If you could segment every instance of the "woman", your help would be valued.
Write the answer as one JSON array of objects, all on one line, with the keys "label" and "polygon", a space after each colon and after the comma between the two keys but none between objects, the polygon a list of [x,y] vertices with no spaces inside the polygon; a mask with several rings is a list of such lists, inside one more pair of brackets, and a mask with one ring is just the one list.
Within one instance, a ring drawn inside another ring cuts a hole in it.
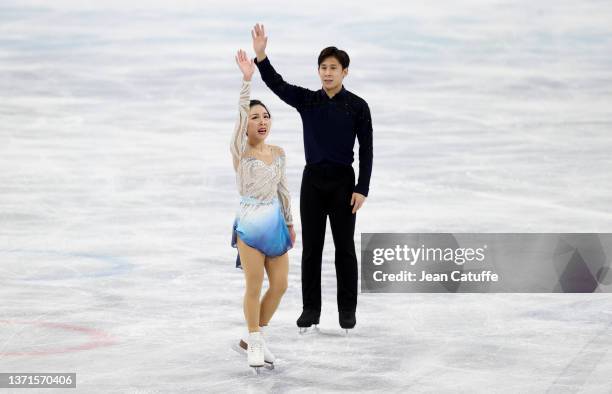
[{"label": "woman", "polygon": [[[247,351],[249,366],[259,367],[265,364],[273,366],[274,356],[267,347],[262,336],[262,328],[267,325],[276,309],[287,287],[288,271],[288,251],[295,241],[290,204],[290,199],[285,176],[285,153],[280,147],[266,144],[265,140],[269,134],[271,123],[270,114],[265,105],[257,100],[250,100],[251,79],[255,69],[254,61],[248,58],[244,50],[239,50],[236,56],[236,61],[243,75],[243,79],[239,104],[239,118],[235,128],[231,144],[231,150],[241,202],[233,227],[232,246],[238,248],[237,266],[243,269],[246,281],[246,287],[243,304],[249,335],[240,341],[240,348]],[[268,273],[269,287],[260,302],[264,270]]]}]

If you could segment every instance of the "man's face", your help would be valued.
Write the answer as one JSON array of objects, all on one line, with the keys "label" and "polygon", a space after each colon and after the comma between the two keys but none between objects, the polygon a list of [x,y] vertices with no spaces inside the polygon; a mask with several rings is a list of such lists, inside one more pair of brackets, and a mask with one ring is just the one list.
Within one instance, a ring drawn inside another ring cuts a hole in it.
[{"label": "man's face", "polygon": [[331,56],[326,58],[325,58],[319,67],[319,74],[323,88],[326,90],[333,90],[340,87],[344,78],[348,72],[348,68],[343,69],[341,65],[335,57]]}]

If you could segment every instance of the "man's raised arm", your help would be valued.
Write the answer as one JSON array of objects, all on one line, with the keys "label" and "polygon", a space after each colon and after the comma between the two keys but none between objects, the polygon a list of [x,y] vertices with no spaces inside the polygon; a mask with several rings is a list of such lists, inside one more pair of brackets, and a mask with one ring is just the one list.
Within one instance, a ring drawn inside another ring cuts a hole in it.
[{"label": "man's raised arm", "polygon": [[263,25],[256,24],[251,32],[253,40],[253,48],[257,57],[255,62],[260,72],[262,79],[265,83],[278,97],[291,106],[297,108],[301,106],[306,100],[309,94],[314,93],[308,89],[286,83],[280,74],[278,74],[272,66],[265,52],[267,43],[267,39]]}]

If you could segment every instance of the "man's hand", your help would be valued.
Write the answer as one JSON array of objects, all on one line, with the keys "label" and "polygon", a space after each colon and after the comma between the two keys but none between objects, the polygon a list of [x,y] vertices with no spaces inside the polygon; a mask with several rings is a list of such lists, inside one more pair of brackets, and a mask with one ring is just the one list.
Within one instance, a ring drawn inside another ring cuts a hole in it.
[{"label": "man's hand", "polygon": [[363,195],[359,193],[353,193],[352,196],[350,205],[353,206],[352,213],[353,214],[354,214],[361,208],[364,203],[366,199],[367,198]]},{"label": "man's hand", "polygon": [[251,33],[253,40],[253,48],[256,54],[258,62],[264,60],[266,57],[265,51],[267,43],[267,38],[265,34],[264,26],[257,23],[254,27]]},{"label": "man's hand", "polygon": [[295,244],[296,236],[293,226],[294,225],[288,225],[287,227],[289,232],[292,245],[292,246]]},{"label": "man's hand", "polygon": [[236,62],[238,66],[243,74],[243,79],[246,81],[250,81],[255,70],[255,66],[253,60],[248,58],[245,51],[239,50],[236,56]]}]

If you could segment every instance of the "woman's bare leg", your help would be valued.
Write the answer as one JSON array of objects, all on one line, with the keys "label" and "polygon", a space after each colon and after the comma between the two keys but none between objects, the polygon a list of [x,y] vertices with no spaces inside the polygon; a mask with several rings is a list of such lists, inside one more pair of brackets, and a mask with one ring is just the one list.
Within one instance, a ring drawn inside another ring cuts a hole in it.
[{"label": "woman's bare leg", "polygon": [[245,318],[249,332],[259,331],[260,309],[260,297],[263,280],[264,272],[265,255],[259,251],[247,245],[238,237],[237,242],[240,258],[246,282],[243,306]]},{"label": "woman's bare leg", "polygon": [[288,283],[288,255],[286,252],[284,255],[276,257],[265,257],[265,268],[268,275],[269,283],[269,287],[262,299],[260,308],[259,321],[259,326],[266,326],[269,322],[277,308],[287,288]]}]

